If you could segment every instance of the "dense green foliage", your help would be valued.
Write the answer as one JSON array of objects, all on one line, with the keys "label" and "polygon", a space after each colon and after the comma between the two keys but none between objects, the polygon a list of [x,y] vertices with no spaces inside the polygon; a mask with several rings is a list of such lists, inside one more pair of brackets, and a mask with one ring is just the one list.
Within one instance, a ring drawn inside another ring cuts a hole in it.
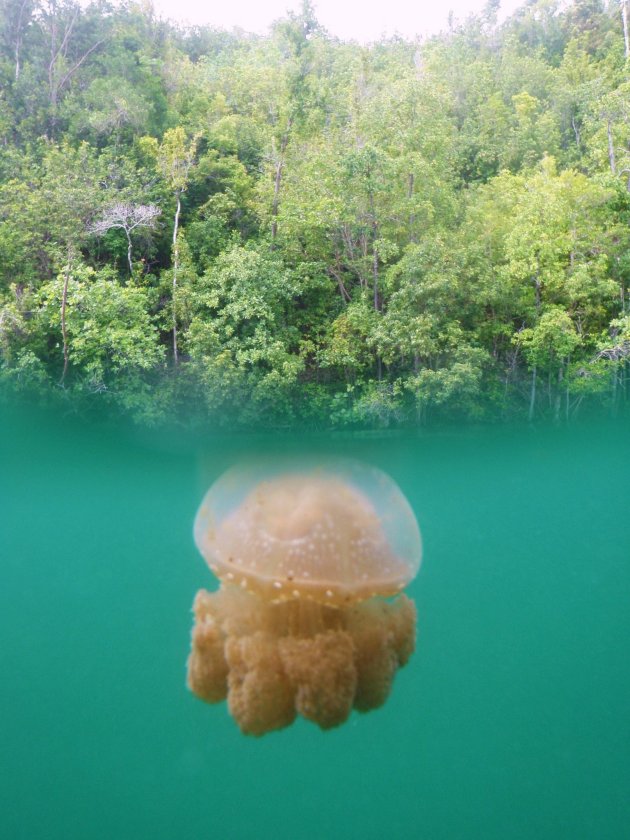
[{"label": "dense green foliage", "polygon": [[483,13],[424,43],[390,39],[365,47],[332,39],[319,25],[310,6],[278,22],[266,38],[202,28],[185,30],[156,19],[149,5],[98,0],[85,7],[72,0],[0,0],[0,381],[5,392],[67,403],[79,409],[103,405],[143,420],[249,426],[418,424],[452,418],[572,417],[581,405],[618,411],[628,399],[630,345],[630,65],[622,2],[531,0],[501,26],[492,0]]}]

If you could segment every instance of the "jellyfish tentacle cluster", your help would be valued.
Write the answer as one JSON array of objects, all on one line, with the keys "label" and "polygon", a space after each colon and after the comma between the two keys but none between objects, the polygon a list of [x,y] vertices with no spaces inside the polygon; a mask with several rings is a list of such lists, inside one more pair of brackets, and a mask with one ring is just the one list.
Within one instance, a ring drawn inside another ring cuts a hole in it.
[{"label": "jellyfish tentacle cluster", "polygon": [[244,733],[258,735],[291,724],[298,714],[326,729],[344,723],[353,708],[366,711],[379,707],[387,700],[396,671],[408,661],[414,647],[416,613],[413,601],[401,594],[392,602],[381,599],[359,603],[345,610],[311,602],[305,611],[303,602],[289,602],[271,605],[233,585],[212,593],[202,590],[197,594],[194,605],[195,622],[188,675],[190,688],[201,698],[211,703],[227,699],[230,712]]},{"label": "jellyfish tentacle cluster", "polygon": [[[352,462],[341,470],[289,471],[261,481],[255,470],[230,471],[212,487],[202,504],[195,525],[196,542],[221,584],[217,592],[198,591],[193,608],[195,620],[188,666],[188,685],[197,696],[211,704],[227,699],[230,713],[245,734],[258,735],[290,725],[298,714],[327,730],[344,722],[353,709],[363,712],[380,707],[388,697],[397,670],[406,664],[415,647],[416,606],[401,590],[414,575],[420,563],[421,544],[416,520],[398,488],[381,472]],[[368,490],[375,486],[399,507],[381,512]],[[388,535],[387,522],[396,532]]]}]

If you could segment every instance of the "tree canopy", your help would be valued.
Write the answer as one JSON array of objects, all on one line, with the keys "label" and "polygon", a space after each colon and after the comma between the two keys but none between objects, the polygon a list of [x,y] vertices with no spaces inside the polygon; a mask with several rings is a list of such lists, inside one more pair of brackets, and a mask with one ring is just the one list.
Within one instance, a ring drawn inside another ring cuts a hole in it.
[{"label": "tree canopy", "polygon": [[500,25],[494,3],[434,38],[410,40],[394,37],[365,46],[332,38],[319,24],[310,2],[274,25],[265,37],[204,27],[186,28],[158,19],[150,5],[124,0],[0,0],[0,386],[4,394],[126,414],[140,421],[245,427],[413,425],[450,420],[568,419],[588,407],[617,412],[627,407],[630,363],[630,57],[626,0],[530,0]]}]

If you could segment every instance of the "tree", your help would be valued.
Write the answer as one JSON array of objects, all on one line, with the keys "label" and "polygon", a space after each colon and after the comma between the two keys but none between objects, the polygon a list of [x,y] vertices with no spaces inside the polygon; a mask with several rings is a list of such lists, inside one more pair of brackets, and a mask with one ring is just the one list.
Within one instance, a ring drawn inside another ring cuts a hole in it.
[{"label": "tree", "polygon": [[172,290],[172,315],[173,359],[176,365],[179,360],[179,350],[177,334],[177,279],[179,268],[179,248],[178,241],[179,225],[182,208],[182,195],[188,188],[191,170],[195,164],[195,155],[200,137],[196,136],[189,140],[183,127],[179,126],[175,128],[170,128],[165,133],[160,144],[153,138],[145,137],[142,141],[143,148],[155,158],[157,167],[175,200],[175,212],[173,218],[172,257],[173,255]]},{"label": "tree", "polygon": [[[543,371],[547,372],[549,379],[549,399],[553,404],[553,415],[556,422],[560,420],[561,394],[561,386],[570,357],[582,341],[569,315],[558,307],[551,307],[542,314],[534,328],[524,328],[514,336],[514,343],[524,349],[527,360],[534,372]],[[535,374],[533,378],[528,417],[529,421],[533,421],[536,403],[536,387],[537,379]],[[552,378],[556,379],[555,397],[552,397]],[[569,410],[569,391],[567,387],[567,414]]]},{"label": "tree", "polygon": [[625,176],[628,192],[630,192],[630,150],[628,141],[630,134],[630,83],[626,82],[620,84],[613,90],[606,93],[600,90],[597,99],[590,103],[588,126],[590,136],[588,140],[591,156],[599,170],[606,165],[613,177]]},{"label": "tree", "polygon": [[[104,32],[102,36],[92,37],[88,34],[81,31],[82,8],[80,4],[74,0],[41,0],[40,18],[40,26],[48,41],[48,57],[46,71],[50,112],[48,136],[52,140],[56,134],[60,97],[72,79],[89,57],[103,46],[108,39],[110,33]],[[85,33],[88,39],[83,39]]]},{"label": "tree", "polygon": [[627,401],[628,370],[630,355],[630,316],[624,315],[623,317],[614,319],[611,322],[606,336],[602,336],[596,354],[591,361],[591,367],[605,365],[609,366],[611,373],[611,403],[613,415],[617,413],[621,393]]},{"label": "tree", "polygon": [[132,83],[121,76],[96,77],[86,90],[75,96],[64,108],[64,115],[69,117],[70,131],[76,137],[101,144],[115,145],[139,132],[149,130],[149,119],[153,109],[152,104],[143,93],[138,83]]},{"label": "tree", "polygon": [[32,23],[36,7],[36,0],[4,0],[0,14],[0,31],[7,50],[12,56],[14,67],[14,77],[15,83],[19,80],[22,64],[22,49],[26,32],[28,28]]},{"label": "tree", "polygon": [[[503,242],[504,254],[500,275],[518,297],[512,298],[512,320],[516,328],[513,342],[518,348],[530,348],[527,358],[531,372],[531,382],[528,415],[533,418],[537,400],[537,381],[544,361],[543,372],[555,373],[550,354],[541,353],[541,341],[547,348],[555,335],[560,342],[567,334],[565,319],[560,323],[558,314],[561,310],[574,326],[580,344],[583,336],[601,329],[602,318],[612,305],[618,289],[609,274],[607,260],[603,252],[606,202],[610,194],[581,174],[570,170],[558,174],[554,159],[545,158],[538,172],[526,180],[518,179],[515,184],[517,191]],[[559,388],[567,363],[565,354],[556,354],[562,362],[557,383]]]},{"label": "tree", "polygon": [[300,280],[288,270],[276,254],[265,249],[246,248],[236,245],[221,255],[212,268],[197,284],[195,311],[187,336],[187,345],[192,361],[205,385],[205,398],[213,415],[222,414],[237,422],[252,421],[256,411],[281,422],[293,413],[290,396],[295,395],[298,378],[305,365],[300,353],[300,333],[291,316],[293,309],[299,308]]},{"label": "tree", "polygon": [[179,254],[178,237],[181,209],[181,201],[182,195],[188,187],[190,173],[194,163],[198,139],[187,140],[185,130],[180,126],[166,132],[160,145],[155,147],[157,162],[158,167],[168,186],[173,192],[175,200],[175,208],[172,239],[172,305],[173,309],[172,322],[172,336],[173,358],[176,365],[179,359],[178,344],[178,330],[176,308],[177,285],[179,265]]},{"label": "tree", "polygon": [[625,55],[627,61],[630,57],[630,39],[628,27],[628,5],[627,0],[619,0],[619,2],[621,13],[624,39]]},{"label": "tree", "polygon": [[89,226],[89,232],[101,236],[111,229],[122,229],[126,235],[128,246],[127,255],[129,274],[133,275],[132,254],[132,243],[131,234],[138,228],[154,229],[158,218],[161,214],[161,209],[154,205],[136,205],[124,202],[119,202],[107,208],[99,219]]},{"label": "tree", "polygon": [[[40,291],[32,329],[42,335],[58,336],[60,330],[63,335],[63,368],[67,377],[69,362],[73,367],[73,375],[68,387],[77,394],[88,396],[104,395],[118,404],[134,400],[134,389],[142,387],[144,376],[159,366],[163,357],[163,351],[159,344],[157,331],[147,312],[146,290],[133,286],[120,286],[109,271],[98,272],[77,262],[76,265],[65,267],[61,275],[43,286]],[[65,305],[66,309],[65,317],[61,314]]]}]

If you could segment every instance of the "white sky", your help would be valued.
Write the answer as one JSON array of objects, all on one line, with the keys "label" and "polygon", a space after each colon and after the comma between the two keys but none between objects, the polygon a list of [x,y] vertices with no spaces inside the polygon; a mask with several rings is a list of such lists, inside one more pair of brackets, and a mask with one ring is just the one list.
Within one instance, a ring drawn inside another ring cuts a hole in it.
[{"label": "white sky", "polygon": [[[383,35],[391,35],[398,33],[407,38],[438,32],[446,27],[450,9],[456,18],[463,21],[469,13],[481,11],[486,4],[486,0],[387,0],[313,0],[317,19],[331,34],[347,40],[352,39],[365,43],[379,39]],[[265,34],[273,21],[286,15],[287,10],[299,11],[301,4],[299,0],[211,0],[153,0],[154,7],[160,16],[179,21],[228,29],[239,27],[245,31]],[[501,0],[501,18],[524,4],[525,0]]]}]

